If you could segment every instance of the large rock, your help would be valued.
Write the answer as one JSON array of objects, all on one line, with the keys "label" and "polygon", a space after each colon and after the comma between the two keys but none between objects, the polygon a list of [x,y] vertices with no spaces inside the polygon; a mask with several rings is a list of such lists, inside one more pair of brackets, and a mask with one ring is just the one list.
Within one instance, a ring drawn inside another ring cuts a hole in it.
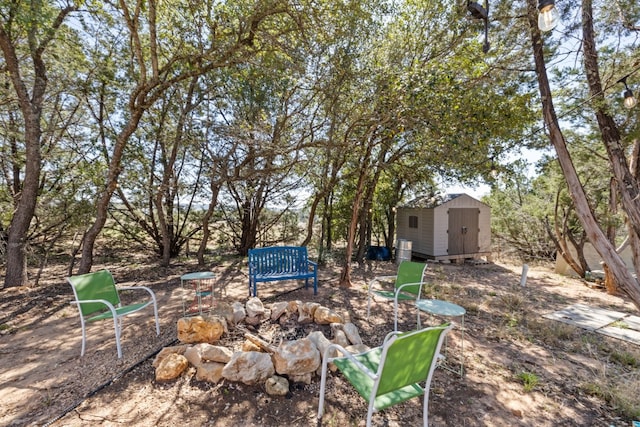
[{"label": "large rock", "polygon": [[212,344],[217,342],[227,330],[226,320],[222,317],[214,316],[208,317],[197,316],[193,317],[187,317],[179,319],[177,323],[177,338],[183,343],[208,343]]},{"label": "large rock", "polygon": [[245,305],[239,302],[234,302],[232,305],[233,320],[233,324],[238,324],[242,322],[243,322],[246,317],[247,313],[246,315]]},{"label": "large rock", "polygon": [[314,319],[315,323],[320,324],[344,323],[342,317],[328,308],[323,306],[319,306],[315,311],[314,315]]},{"label": "large rock", "polygon": [[[308,334],[307,338],[312,341],[320,353],[321,357],[324,357],[325,351],[331,343],[321,331],[315,331]],[[337,357],[337,350],[334,349],[329,355],[329,357]]]},{"label": "large rock", "polygon": [[336,330],[334,334],[333,342],[343,347],[347,347],[351,344],[343,330]]},{"label": "large rock", "polygon": [[321,358],[319,351],[311,340],[307,338],[298,340],[285,342],[279,346],[273,356],[275,369],[277,373],[285,375],[301,375],[316,371],[320,364]]},{"label": "large rock", "polygon": [[360,337],[358,329],[353,323],[350,322],[343,325],[343,330],[346,336],[350,343],[354,345],[358,345],[363,344],[362,338]]},{"label": "large rock", "polygon": [[321,305],[318,303],[308,302],[298,306],[298,313],[299,311],[298,322],[300,324],[306,324],[314,322],[314,314],[316,310]]},{"label": "large rock", "polygon": [[185,344],[183,345],[164,347],[156,356],[152,364],[153,367],[156,368],[158,367],[162,360],[171,354],[178,354],[183,355],[189,346]]},{"label": "large rock", "polygon": [[226,364],[217,362],[206,362],[197,367],[196,376],[196,380],[208,382],[213,383],[218,383],[223,377],[222,372]]},{"label": "large rock", "polygon": [[270,395],[285,396],[289,391],[289,382],[285,378],[275,375],[266,380],[265,385],[266,392]]},{"label": "large rock", "polygon": [[248,385],[252,385],[264,382],[275,373],[274,366],[270,356],[266,353],[254,352],[235,352],[230,360],[225,366],[222,372],[222,376],[227,380],[241,382]]},{"label": "large rock", "polygon": [[366,352],[372,349],[368,346],[364,344],[355,344],[347,347],[344,349],[347,351],[351,354],[358,354]]},{"label": "large rock", "polygon": [[265,313],[265,308],[262,302],[259,298],[255,297],[250,297],[247,301],[245,305],[246,311],[248,317],[254,317],[263,316]]},{"label": "large rock", "polygon": [[303,305],[302,301],[298,300],[292,300],[288,302],[288,304],[286,312],[288,320],[289,319],[297,319],[297,318],[299,311],[299,306]]},{"label": "large rock", "polygon": [[276,302],[271,305],[271,317],[270,315],[271,320],[276,321],[286,312],[288,305],[288,303],[284,301],[280,301],[282,302]]},{"label": "large rock", "polygon": [[156,381],[160,382],[173,380],[177,378],[188,368],[189,364],[185,356],[175,353],[171,353],[161,360],[155,372]]},{"label": "large rock", "polygon": [[231,358],[233,351],[225,347],[212,345],[207,343],[199,343],[188,348],[184,354],[191,365],[197,367],[206,362],[212,362],[227,363]]},{"label": "large rock", "polygon": [[247,313],[245,320],[246,323],[250,325],[256,326],[263,322],[264,320],[268,319],[270,315],[270,311],[265,309],[264,305],[260,299],[256,297],[251,297],[245,305]]}]

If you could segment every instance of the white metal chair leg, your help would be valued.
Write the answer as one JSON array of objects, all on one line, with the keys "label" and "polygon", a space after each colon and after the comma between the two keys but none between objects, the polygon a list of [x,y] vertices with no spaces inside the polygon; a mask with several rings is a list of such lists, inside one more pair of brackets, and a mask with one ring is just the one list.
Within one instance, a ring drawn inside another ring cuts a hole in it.
[{"label": "white metal chair leg", "polygon": [[122,353],[120,341],[121,330],[118,323],[119,323],[120,319],[119,320],[118,316],[114,316],[114,324],[116,339],[116,344],[117,348],[118,358],[122,358]]},{"label": "white metal chair leg", "polygon": [[81,316],[80,315],[81,319],[82,339],[81,353],[81,357],[83,357],[85,353],[85,349],[86,335],[85,325],[84,318]]},{"label": "white metal chair leg", "polygon": [[323,357],[323,361],[321,379],[319,402],[318,412],[317,417],[318,420],[322,420],[324,403],[325,393],[326,382],[327,370],[327,364],[326,357]]}]

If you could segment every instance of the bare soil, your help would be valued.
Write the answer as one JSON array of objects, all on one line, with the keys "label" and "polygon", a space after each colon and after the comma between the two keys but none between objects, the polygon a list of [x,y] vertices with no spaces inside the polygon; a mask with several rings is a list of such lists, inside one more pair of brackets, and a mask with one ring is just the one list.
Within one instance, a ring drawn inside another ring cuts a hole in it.
[{"label": "bare soil", "polygon": [[[156,337],[150,312],[144,312],[125,321],[122,339],[124,358],[117,359],[112,323],[106,322],[89,325],[86,355],[80,358],[80,326],[76,309],[68,303],[73,298],[62,267],[50,267],[37,287],[0,289],[0,425],[105,426],[128,425],[147,426],[299,426],[320,425],[331,426],[364,426],[367,405],[338,373],[329,377],[325,413],[321,423],[316,423],[319,383],[317,376],[310,385],[292,382],[287,397],[267,396],[264,387],[224,381],[214,384],[196,381],[193,369],[174,382],[156,383],[152,361],[162,347],[176,344],[176,321],[183,315],[180,275],[202,269],[187,263],[163,269],[149,263],[100,265],[111,270],[120,285],[145,285],[154,289],[160,304],[161,335]],[[530,267],[526,288],[519,285],[521,265],[493,263],[482,265],[432,264],[425,296],[454,302],[466,308],[463,342],[460,320],[447,342],[447,363],[454,367],[462,360],[466,372],[463,376],[438,368],[432,382],[429,408],[430,426],[628,426],[640,410],[640,347],[540,317],[577,303],[637,314],[637,310],[625,297],[609,295],[583,281],[558,275],[546,266]],[[261,285],[259,292],[264,303],[282,300],[316,301],[339,312],[356,324],[365,343],[376,347],[393,327],[393,305],[377,299],[372,305],[371,318],[366,320],[367,296],[366,283],[375,276],[395,273],[396,266],[389,262],[372,262],[362,267],[354,266],[352,288],[338,288],[339,266],[321,268],[318,296],[292,282]],[[239,260],[227,260],[208,267],[216,273],[216,298],[228,301],[246,301],[248,295],[246,269]],[[374,415],[375,426],[409,426],[422,424],[422,400],[415,399]],[[400,307],[400,329],[410,330],[416,326],[415,308],[409,303]],[[422,316],[422,324],[434,324],[446,320]]]}]

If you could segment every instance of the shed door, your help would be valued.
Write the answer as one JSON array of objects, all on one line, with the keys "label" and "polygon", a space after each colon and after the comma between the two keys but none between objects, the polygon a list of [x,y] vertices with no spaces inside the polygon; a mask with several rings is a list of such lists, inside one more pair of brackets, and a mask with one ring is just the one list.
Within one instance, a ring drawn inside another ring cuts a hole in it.
[{"label": "shed door", "polygon": [[479,209],[475,208],[452,208],[448,210],[448,255],[470,254],[475,253],[479,250],[478,244],[479,226]]}]

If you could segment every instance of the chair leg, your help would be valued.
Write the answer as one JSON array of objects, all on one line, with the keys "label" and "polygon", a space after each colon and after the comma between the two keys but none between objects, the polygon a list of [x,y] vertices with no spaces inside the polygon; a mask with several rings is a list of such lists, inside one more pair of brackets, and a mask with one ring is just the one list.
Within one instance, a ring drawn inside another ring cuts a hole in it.
[{"label": "chair leg", "polygon": [[423,411],[423,427],[428,427],[428,408],[430,385],[427,385],[427,387],[424,394]]},{"label": "chair leg", "polygon": [[158,311],[157,302],[154,294],[152,294],[153,303],[155,320],[156,330],[157,336],[161,335],[160,334],[159,322]]},{"label": "chair leg", "polygon": [[398,330],[398,303],[397,296],[394,300],[394,332],[397,332]]},{"label": "chair leg", "polygon": [[372,420],[374,409],[375,399],[376,398],[372,396],[369,403],[366,423],[366,427],[370,427],[372,424]]},{"label": "chair leg", "polygon": [[83,357],[85,353],[86,339],[86,332],[84,319],[81,314],[81,322],[82,338],[81,353],[81,357]]},{"label": "chair leg", "polygon": [[326,358],[323,358],[322,367],[321,380],[319,402],[317,418],[320,421],[323,415],[324,403],[324,398],[326,385],[327,369],[327,363]]},{"label": "chair leg", "polygon": [[120,320],[118,316],[113,316],[114,324],[115,334],[118,357],[118,358],[122,358],[122,352],[121,348],[120,339],[121,331],[119,323]]}]

